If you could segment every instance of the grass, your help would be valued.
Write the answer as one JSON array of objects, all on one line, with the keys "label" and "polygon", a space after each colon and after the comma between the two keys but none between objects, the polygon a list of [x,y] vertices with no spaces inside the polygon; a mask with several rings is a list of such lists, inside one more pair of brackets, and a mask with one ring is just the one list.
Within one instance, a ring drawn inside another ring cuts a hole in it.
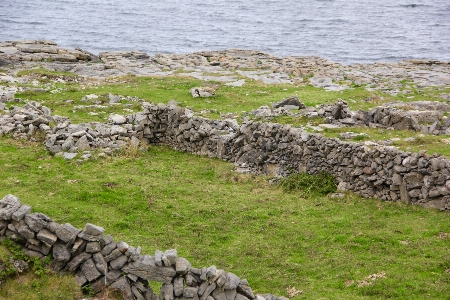
[{"label": "grass", "polygon": [[[267,177],[254,177],[235,173],[232,166],[225,162],[171,150],[166,147],[153,146],[138,155],[120,155],[95,161],[77,162],[50,156],[40,144],[0,138],[0,163],[3,167],[0,179],[3,191],[19,196],[23,202],[32,205],[35,211],[43,212],[59,223],[68,222],[82,228],[87,221],[102,226],[118,240],[124,240],[135,246],[141,245],[144,253],[152,254],[157,249],[163,250],[175,248],[196,267],[214,265],[248,279],[255,292],[286,295],[289,288],[304,291],[294,299],[446,299],[450,291],[450,275],[446,273],[450,266],[449,214],[416,206],[360,198],[351,194],[338,198],[283,191],[283,187],[270,185]],[[385,272],[387,278],[379,278],[370,285],[357,287],[368,275]]]},{"label": "grass", "polygon": [[[176,249],[196,267],[215,265],[248,280],[256,293],[271,293],[301,299],[447,299],[450,291],[450,232],[449,213],[403,204],[361,198],[349,192],[339,199],[328,196],[330,185],[325,185],[324,193],[306,193],[318,180],[304,175],[294,176],[278,185],[270,185],[268,177],[236,174],[232,165],[222,161],[174,151],[166,147],[150,146],[148,150],[128,149],[110,157],[82,162],[65,160],[49,155],[41,144],[0,137],[0,198],[11,192],[39,212],[43,212],[59,223],[68,222],[81,229],[87,221],[103,227],[118,240],[123,240],[134,246],[142,246],[143,253],[153,254],[155,250]],[[15,96],[30,100],[36,100],[51,108],[54,114],[68,116],[76,123],[90,121],[104,121],[111,112],[124,114],[141,110],[139,102],[123,100],[117,105],[108,105],[108,93],[137,97],[146,101],[168,103],[171,99],[198,112],[206,109],[205,117],[216,118],[229,112],[239,117],[246,112],[296,94],[308,106],[334,102],[339,98],[347,101],[352,109],[367,109],[393,100],[410,101],[407,95],[391,96],[382,92],[369,92],[360,87],[340,92],[329,92],[306,85],[266,85],[248,79],[243,87],[230,87],[218,82],[208,82],[185,77],[170,77],[158,78],[129,76],[111,79],[106,82],[76,79],[61,83],[54,80],[72,76],[68,74],[38,69],[20,72],[20,76],[38,79],[40,91],[30,84],[22,84],[27,90]],[[436,152],[450,156],[445,137],[423,136],[407,131],[384,131],[368,128],[323,129],[326,137],[337,137],[341,132],[350,131],[368,134],[371,140],[399,139],[393,144],[404,150]],[[206,85],[217,89],[215,98],[192,99],[189,88]],[[414,89],[414,99],[439,100],[440,95],[449,89]],[[295,125],[320,124],[322,120],[283,117],[272,120]],[[73,109],[77,105],[105,104],[105,109]],[[25,294],[6,298],[29,299],[34,290],[24,288]],[[11,281],[9,291],[20,292],[20,282]],[[53,292],[59,292],[59,283],[56,279],[48,283]],[[100,98],[84,102],[81,98],[94,93]],[[408,142],[403,139],[412,136],[417,139]],[[56,296],[41,297],[56,300]]]},{"label": "grass", "polygon": [[63,79],[69,81],[73,81],[79,77],[75,74],[70,72],[63,72],[53,71],[40,67],[42,68],[34,69],[22,70],[18,72],[17,72],[16,76],[21,77],[32,77],[38,79],[39,81],[44,83],[49,82],[53,79]]}]

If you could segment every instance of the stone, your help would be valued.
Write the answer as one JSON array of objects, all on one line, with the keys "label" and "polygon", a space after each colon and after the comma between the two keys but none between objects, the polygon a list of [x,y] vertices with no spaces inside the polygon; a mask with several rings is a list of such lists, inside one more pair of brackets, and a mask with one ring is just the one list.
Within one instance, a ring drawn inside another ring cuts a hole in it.
[{"label": "stone", "polygon": [[172,266],[171,262],[170,261],[166,256],[162,255],[161,261],[162,259],[163,266]]},{"label": "stone", "polygon": [[237,294],[236,289],[226,289],[224,290],[226,297],[226,299],[229,300],[235,300]]},{"label": "stone", "polygon": [[405,203],[410,203],[410,196],[407,189],[407,183],[403,180],[401,185],[400,186],[400,200]]},{"label": "stone", "polygon": [[113,124],[118,125],[125,124],[127,121],[125,117],[121,115],[115,114],[111,114],[109,117],[109,119]]},{"label": "stone", "polygon": [[109,102],[110,104],[119,103],[120,101],[120,96],[109,93],[109,95],[108,96],[110,101]]},{"label": "stone", "polygon": [[24,218],[25,222],[31,230],[35,231],[33,232],[38,232],[42,229],[46,227],[47,223],[48,222],[52,220],[45,215],[40,213],[34,213],[32,214],[27,214]]},{"label": "stone", "polygon": [[113,135],[126,135],[127,133],[127,129],[124,128],[118,125],[115,125],[111,126],[111,129],[110,134]]},{"label": "stone", "polygon": [[343,132],[345,133],[340,133],[339,136],[340,139],[344,139],[348,140],[356,138],[358,135],[357,133],[351,132]]},{"label": "stone", "polygon": [[239,284],[236,289],[238,293],[239,293],[250,299],[254,299],[255,297],[252,290],[247,281],[248,280],[243,279]]},{"label": "stone", "polygon": [[200,285],[198,289],[198,295],[200,296],[204,294],[202,293],[204,293],[206,289],[210,284],[208,281],[203,281]]},{"label": "stone", "polygon": [[134,296],[137,300],[145,300],[144,296],[143,296],[135,286],[132,286],[131,289]]},{"label": "stone", "polygon": [[60,225],[55,222],[51,221],[47,223],[46,229],[53,233],[55,233],[57,229],[58,229]]},{"label": "stone", "polygon": [[163,284],[162,288],[161,289],[161,295],[163,295],[163,300],[174,300],[174,288],[172,284]]},{"label": "stone", "polygon": [[100,277],[102,275],[101,274],[96,268],[94,262],[92,258],[90,258],[84,262],[81,266],[81,270],[85,276],[88,281],[91,282]]},{"label": "stone", "polygon": [[19,209],[12,214],[12,220],[19,221],[25,217],[25,215],[29,214],[31,211],[32,207],[28,205],[22,205]]},{"label": "stone", "polygon": [[200,276],[200,280],[202,281],[206,281],[207,279],[206,272],[207,274],[207,268],[203,267],[205,268],[202,268]]},{"label": "stone", "polygon": [[287,106],[295,106],[297,110],[298,109],[301,109],[306,108],[306,105],[302,103],[298,96],[291,96],[286,98],[285,98],[279,102],[274,105],[274,108],[277,108]]},{"label": "stone", "polygon": [[89,151],[91,149],[90,144],[87,137],[85,136],[81,136],[75,144],[75,146],[78,150],[83,151]]},{"label": "stone", "polygon": [[122,242],[118,242],[117,244],[117,248],[121,253],[125,253],[128,250],[129,246],[126,242],[120,241]]},{"label": "stone", "polygon": [[118,270],[125,265],[126,262],[127,264],[128,258],[124,255],[122,255],[117,258],[109,262],[110,267],[114,270]]},{"label": "stone", "polygon": [[5,220],[9,220],[12,218],[12,214],[18,210],[19,210],[22,205],[20,201],[16,196],[9,194],[0,200],[0,219]]},{"label": "stone", "polygon": [[183,295],[184,287],[184,281],[183,277],[179,276],[179,277],[174,278],[173,283],[174,290],[173,291],[175,296],[178,297],[182,295]]},{"label": "stone", "polygon": [[131,274],[127,274],[127,276],[131,281],[135,282],[137,281],[139,277],[135,275]]},{"label": "stone", "polygon": [[189,298],[193,298],[198,295],[198,287],[185,287],[183,291],[183,297]]},{"label": "stone", "polygon": [[139,257],[141,249],[141,247],[139,246],[136,248],[132,246],[131,245],[125,253],[126,256],[130,258],[128,259],[131,261],[136,261]]},{"label": "stone", "polygon": [[76,273],[75,278],[77,282],[80,287],[85,285],[88,281],[84,275],[81,270]]},{"label": "stone", "polygon": [[97,269],[102,275],[106,275],[106,274],[108,271],[108,266],[106,261],[101,253],[96,253],[92,255],[94,262]]},{"label": "stone", "polygon": [[348,113],[348,107],[346,102],[340,99],[334,105],[331,115],[332,115],[333,119],[337,120],[346,118],[349,116]]},{"label": "stone", "polygon": [[227,281],[227,275],[225,271],[221,269],[216,272],[216,276],[213,278],[215,281],[218,287],[223,287],[224,285]]},{"label": "stone", "polygon": [[191,89],[190,92],[193,98],[202,97],[210,97],[215,96],[215,90],[209,87],[195,87]]},{"label": "stone", "polygon": [[29,240],[34,238],[35,236],[35,232],[33,231],[22,221],[16,227],[18,233],[26,239]]},{"label": "stone", "polygon": [[63,154],[63,158],[67,160],[71,160],[74,159],[77,155],[77,153],[72,153],[66,152]]},{"label": "stone", "polygon": [[65,242],[69,244],[73,244],[73,243],[77,237],[77,236],[80,231],[80,230],[74,227],[71,224],[67,223],[66,224],[60,225],[56,231],[55,232],[58,238]]},{"label": "stone", "polygon": [[72,137],[68,137],[63,143],[61,146],[61,149],[64,151],[68,151],[74,147],[75,145],[74,141]]},{"label": "stone", "polygon": [[177,254],[177,250],[175,249],[169,249],[171,250],[166,250],[163,255],[168,259],[171,265],[175,265],[176,264]]},{"label": "stone", "polygon": [[172,279],[176,275],[176,271],[171,267],[160,267],[156,266],[155,262],[153,257],[147,255],[143,257],[134,262],[130,262],[127,266],[123,267],[124,272],[133,274],[138,276],[145,280],[154,281],[165,283],[171,283]]},{"label": "stone", "polygon": [[105,286],[106,280],[106,276],[102,276],[90,284],[90,289],[92,292],[92,294],[96,294],[101,292],[101,291],[105,289],[106,285]]},{"label": "stone", "polygon": [[[4,220],[0,220],[0,231],[7,228],[9,224],[8,221]],[[1,237],[1,233],[0,235]]]},{"label": "stone", "polygon": [[162,260],[163,254],[160,250],[156,250],[154,258],[155,258],[155,264],[158,266],[163,266],[163,262]]},{"label": "stone", "polygon": [[115,270],[110,270],[112,271],[108,271],[105,277],[106,286],[108,286],[110,285],[120,277],[121,277],[122,273],[121,271]]},{"label": "stone", "polygon": [[34,245],[30,243],[27,243],[26,247],[32,250],[34,250],[40,252],[45,255],[48,255],[50,252],[52,248],[52,247],[49,246],[42,243],[40,246]]},{"label": "stone", "polygon": [[101,247],[99,243],[100,242],[88,242],[86,245],[86,250],[84,250],[88,253],[94,253],[99,252],[101,251]]},{"label": "stone", "polygon": [[121,253],[118,249],[114,249],[110,254],[105,257],[105,261],[108,262],[109,262],[117,258],[122,255],[122,251]]},{"label": "stone", "polygon": [[44,255],[40,252],[28,249],[27,250],[26,248],[25,253],[26,256],[40,259],[44,257]]},{"label": "stone", "polygon": [[191,266],[191,265],[188,260],[182,257],[178,257],[175,264],[176,266],[176,272],[178,273],[185,274],[190,270]]},{"label": "stone", "polygon": [[76,270],[80,265],[90,258],[93,255],[83,252],[82,253],[76,256],[67,264],[66,269],[68,272],[72,272]]},{"label": "stone", "polygon": [[84,228],[83,232],[84,232],[87,234],[95,236],[102,235],[104,234],[105,229],[99,226],[94,225],[90,223],[87,223]]},{"label": "stone", "polygon": [[214,299],[217,300],[227,300],[226,295],[223,289],[218,286],[217,286],[211,294]]},{"label": "stone", "polygon": [[200,300],[206,300],[207,298],[216,288],[217,287],[215,283],[212,283],[208,285],[203,293],[200,298]]},{"label": "stone", "polygon": [[392,180],[392,184],[395,185],[401,185],[403,181],[403,180],[402,176],[396,173],[394,175],[393,173]]},{"label": "stone", "polygon": [[237,81],[226,83],[224,84],[228,86],[240,87],[244,85],[245,83],[245,79],[242,79]]},{"label": "stone", "polygon": [[230,272],[228,272],[227,275],[227,281],[224,285],[223,288],[226,289],[236,289],[241,280],[240,279],[239,277],[234,274]]},{"label": "stone", "polygon": [[421,194],[422,193],[421,189],[414,189],[412,190],[411,190],[408,192],[410,197],[415,198],[419,197]]},{"label": "stone", "polygon": [[69,251],[64,244],[58,242],[54,244],[52,250],[53,248],[52,255],[54,260],[61,262],[66,262],[70,260],[71,256],[70,252]]},{"label": "stone", "polygon": [[131,288],[130,284],[127,279],[128,278],[124,276],[122,277],[121,277],[113,283],[111,284],[111,288],[121,291],[122,294],[124,299],[128,300],[133,300],[134,298],[134,296],[131,290]]},{"label": "stone", "polygon": [[238,292],[235,296],[235,300],[249,300],[249,298],[239,293]]},{"label": "stone", "polygon": [[106,244],[103,248],[101,252],[103,256],[109,255],[112,251],[116,249],[117,245],[114,241],[113,241],[108,244]]},{"label": "stone", "polygon": [[99,242],[100,242],[101,246],[104,247],[104,246],[109,244],[114,241],[113,240],[112,236],[109,234],[107,235],[102,237]]},{"label": "stone", "polygon": [[41,229],[36,236],[38,239],[50,246],[54,244],[57,240],[57,236],[53,233],[46,229]]},{"label": "stone", "polygon": [[81,253],[81,252],[85,250],[86,246],[86,241],[82,239],[78,238],[74,241],[74,242],[72,246],[71,253],[76,256],[77,255]]},{"label": "stone", "polygon": [[99,242],[102,237],[101,235],[92,235],[85,233],[87,232],[81,231],[78,235],[79,238],[81,238],[86,241],[91,242]]},{"label": "stone", "polygon": [[212,278],[216,276],[217,269],[216,266],[212,265],[213,266],[208,267],[206,273],[206,275],[208,279]]},{"label": "stone", "polygon": [[191,286],[197,286],[200,281],[200,280],[199,276],[194,274],[190,272],[189,272],[185,275],[186,285]]}]

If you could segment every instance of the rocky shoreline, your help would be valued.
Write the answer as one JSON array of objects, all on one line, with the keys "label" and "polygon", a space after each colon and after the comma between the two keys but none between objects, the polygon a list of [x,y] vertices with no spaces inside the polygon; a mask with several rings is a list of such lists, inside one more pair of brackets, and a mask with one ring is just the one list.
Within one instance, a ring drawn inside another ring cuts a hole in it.
[{"label": "rocky shoreline", "polygon": [[432,86],[450,86],[450,61],[422,60],[407,60],[398,62],[345,65],[315,56],[290,56],[281,58],[255,50],[242,50],[234,49],[219,51],[206,51],[187,54],[158,54],[153,57],[138,51],[101,52],[98,56],[81,49],[67,49],[60,47],[53,41],[31,41],[12,41],[0,42],[0,68],[7,67],[13,72],[18,70],[42,66],[50,70],[71,72],[87,78],[104,79],[113,76],[133,75],[142,76],[165,76],[173,74],[223,82],[238,86],[244,84],[236,74],[249,79],[259,80],[266,84],[289,83],[302,83],[306,78],[309,84],[329,90],[342,90],[350,88],[354,85],[364,85],[368,89],[386,91],[391,94],[408,93],[412,90],[406,88],[405,79],[420,88]]}]

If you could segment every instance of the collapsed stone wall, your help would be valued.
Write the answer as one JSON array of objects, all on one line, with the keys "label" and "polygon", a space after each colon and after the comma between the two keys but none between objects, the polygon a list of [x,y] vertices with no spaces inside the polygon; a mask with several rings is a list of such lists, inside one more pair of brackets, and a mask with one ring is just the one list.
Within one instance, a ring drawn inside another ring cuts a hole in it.
[{"label": "collapsed stone wall", "polygon": [[0,239],[9,238],[23,246],[26,255],[43,259],[51,255],[52,259],[49,267],[59,273],[74,273],[80,287],[90,283],[95,294],[108,287],[121,291],[125,299],[154,300],[158,299],[148,282],[153,281],[163,283],[160,292],[159,299],[170,300],[180,299],[187,300],[247,300],[251,299],[260,300],[284,300],[284,297],[279,298],[271,294],[261,295],[254,294],[246,279],[241,279],[234,274],[212,266],[200,269],[192,267],[188,260],[182,257],[178,257],[177,250],[173,249],[164,252],[157,250],[154,256],[146,255],[141,255],[141,248],[130,246],[124,241],[115,242],[110,234],[104,235],[105,228],[88,223],[82,231],[68,223],[64,224],[58,224],[42,213],[31,213],[32,207],[21,203],[20,199],[8,193],[0,202]]},{"label": "collapsed stone wall", "polygon": [[[48,109],[35,102],[31,102],[22,108],[17,108],[8,114],[0,117],[0,132],[6,132],[14,136],[26,138],[32,131],[39,129],[46,132],[45,146],[53,153],[62,153],[76,155],[76,151],[87,151],[98,149],[107,152],[132,144],[137,145],[141,142],[170,145],[174,149],[221,159],[234,163],[240,171],[281,176],[294,172],[318,173],[324,171],[335,176],[339,182],[339,189],[350,190],[364,197],[374,197],[389,201],[401,201],[450,211],[450,160],[440,155],[429,155],[424,152],[414,153],[401,151],[394,147],[381,145],[371,142],[361,143],[347,142],[306,132],[301,128],[294,128],[288,125],[247,121],[239,125],[235,119],[211,120],[197,116],[190,110],[173,105],[143,103],[143,111],[125,116],[112,115],[110,124],[97,123],[71,124],[69,119],[58,117],[51,117]],[[53,128],[48,127],[49,122],[57,123]]]}]

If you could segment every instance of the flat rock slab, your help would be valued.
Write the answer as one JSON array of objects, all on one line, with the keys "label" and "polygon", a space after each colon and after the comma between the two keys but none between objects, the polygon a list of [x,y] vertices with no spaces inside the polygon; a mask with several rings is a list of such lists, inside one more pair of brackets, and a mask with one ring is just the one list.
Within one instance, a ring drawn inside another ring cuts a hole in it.
[{"label": "flat rock slab", "polygon": [[160,267],[156,265],[154,257],[146,256],[134,262],[128,264],[128,266],[124,267],[123,270],[126,273],[130,273],[138,276],[146,280],[155,281],[170,284],[173,278],[177,274],[173,267]]},{"label": "flat rock slab", "polygon": [[13,213],[20,209],[21,205],[22,205],[20,201],[16,196],[9,194],[8,194],[1,200],[0,201],[0,219],[7,220],[11,219]]}]

